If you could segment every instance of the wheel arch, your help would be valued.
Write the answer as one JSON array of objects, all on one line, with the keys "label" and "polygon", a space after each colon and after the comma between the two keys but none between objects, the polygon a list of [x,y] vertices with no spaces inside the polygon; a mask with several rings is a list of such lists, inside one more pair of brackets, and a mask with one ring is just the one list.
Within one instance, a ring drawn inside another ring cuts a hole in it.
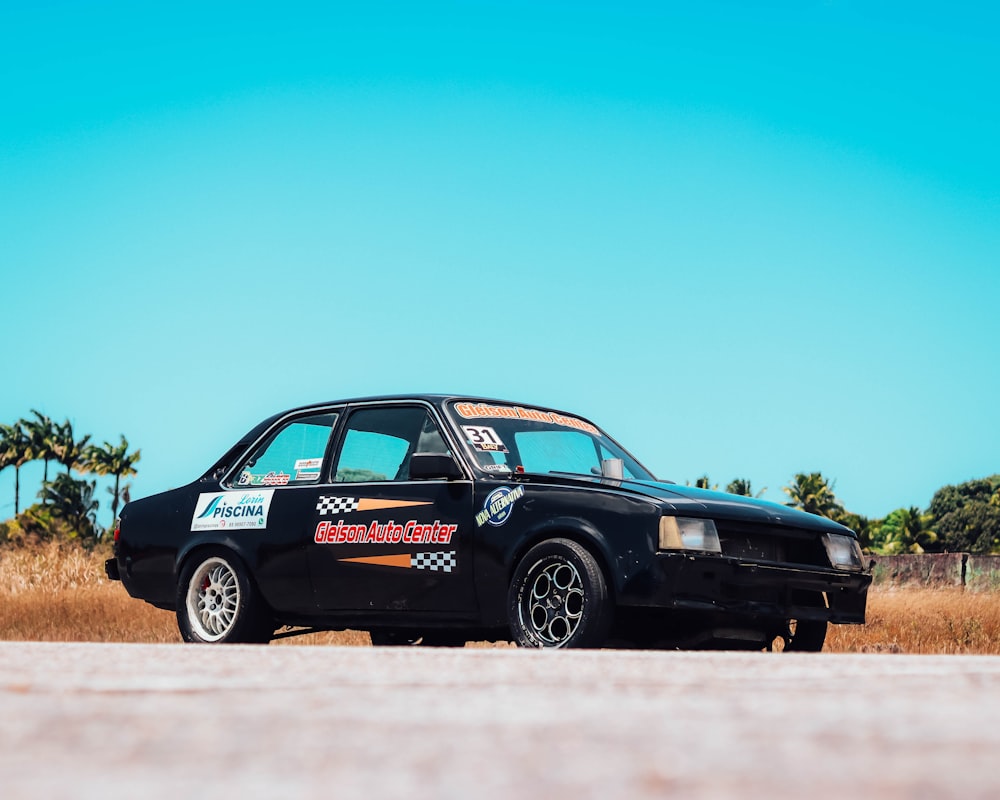
[{"label": "wheel arch", "polygon": [[506,560],[506,585],[509,585],[519,564],[530,549],[543,541],[562,538],[573,541],[586,549],[595,559],[604,576],[610,595],[609,599],[613,604],[620,589],[619,572],[611,567],[616,560],[611,545],[601,531],[586,520],[572,517],[554,517],[528,531],[525,536],[519,539]]},{"label": "wheel arch", "polygon": [[253,577],[254,561],[247,552],[245,547],[241,547],[232,537],[210,538],[204,537],[190,540],[177,550],[174,566],[175,584],[180,578],[181,574],[188,562],[200,552],[215,550],[226,550],[238,557],[247,568],[249,576]]}]

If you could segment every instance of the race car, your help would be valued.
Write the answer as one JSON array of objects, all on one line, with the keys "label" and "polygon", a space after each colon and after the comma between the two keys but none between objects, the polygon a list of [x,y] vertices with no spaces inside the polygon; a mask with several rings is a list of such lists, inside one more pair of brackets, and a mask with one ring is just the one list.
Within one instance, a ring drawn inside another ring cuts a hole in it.
[{"label": "race car", "polygon": [[584,417],[531,404],[453,395],[417,395],[360,398],[306,406],[273,415],[253,428],[192,484],[127,503],[121,514],[106,572],[136,598],[175,612],[181,636],[189,643],[262,642],[303,631],[355,629],[369,632],[373,643],[458,646],[470,641],[507,641],[533,648],[602,647],[822,650],[829,623],[863,624],[871,575],[854,532],[831,520],[771,502],[660,481],[614,440]]}]

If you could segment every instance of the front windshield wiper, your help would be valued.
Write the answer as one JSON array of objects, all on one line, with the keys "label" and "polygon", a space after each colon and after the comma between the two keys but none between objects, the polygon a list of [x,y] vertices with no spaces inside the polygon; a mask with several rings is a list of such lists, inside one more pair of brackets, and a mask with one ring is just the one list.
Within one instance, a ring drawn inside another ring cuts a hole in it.
[{"label": "front windshield wiper", "polygon": [[594,472],[593,468],[590,473],[581,473],[569,471],[557,470],[551,470],[546,474],[586,479],[591,479],[594,477],[603,477],[599,471]]}]

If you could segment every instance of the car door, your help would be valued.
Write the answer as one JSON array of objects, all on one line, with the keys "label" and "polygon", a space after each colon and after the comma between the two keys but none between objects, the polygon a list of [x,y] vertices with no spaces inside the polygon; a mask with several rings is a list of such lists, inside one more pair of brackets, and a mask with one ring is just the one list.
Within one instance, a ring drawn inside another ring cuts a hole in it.
[{"label": "car door", "polygon": [[421,404],[369,404],[350,408],[340,433],[328,482],[314,490],[316,500],[311,525],[313,536],[307,555],[317,606],[332,611],[415,611],[440,612],[450,616],[470,616],[476,611],[473,587],[472,480],[411,480],[408,470],[409,458],[416,452],[451,452],[432,407]]},{"label": "car door", "polygon": [[[211,505],[214,496],[203,495],[205,506],[202,516],[228,511],[233,519],[224,519],[215,526],[232,532],[231,536],[248,558],[258,586],[270,606],[278,611],[308,613],[316,608],[307,562],[307,552],[312,543],[313,531],[311,523],[321,485],[330,442],[343,408],[329,407],[294,413],[279,421],[251,450],[228,477],[220,500]],[[241,504],[256,503],[263,502],[263,513],[256,518],[243,519]],[[249,528],[247,522],[258,522],[257,528]]]}]

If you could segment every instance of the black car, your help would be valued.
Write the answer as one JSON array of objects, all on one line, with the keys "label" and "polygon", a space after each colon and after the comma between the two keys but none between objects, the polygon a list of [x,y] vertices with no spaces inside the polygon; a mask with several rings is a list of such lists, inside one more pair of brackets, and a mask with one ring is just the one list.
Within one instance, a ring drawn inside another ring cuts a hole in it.
[{"label": "black car", "polygon": [[273,416],[255,427],[200,478],[186,486],[129,503],[123,508],[107,573],[135,597],[176,612],[181,635],[188,642],[268,642],[277,633],[350,628],[369,631],[374,644],[459,645],[471,640],[511,640],[526,647],[719,647],[821,650],[829,623],[863,623],[871,576],[853,531],[824,518],[768,502],[661,482],[590,421],[552,409],[468,397],[423,395],[365,398],[304,407]]}]

